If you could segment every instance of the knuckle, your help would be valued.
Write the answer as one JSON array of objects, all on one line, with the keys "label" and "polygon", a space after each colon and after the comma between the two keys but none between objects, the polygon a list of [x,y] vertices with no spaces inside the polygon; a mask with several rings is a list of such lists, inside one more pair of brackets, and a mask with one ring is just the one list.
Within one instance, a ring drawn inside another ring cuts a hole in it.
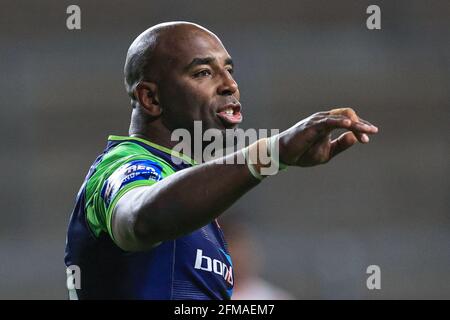
[{"label": "knuckle", "polygon": [[346,112],[353,114],[355,114],[356,113],[353,108],[349,107],[347,107],[345,108]]},{"label": "knuckle", "polygon": [[346,109],[346,115],[354,121],[357,121],[359,119],[354,109],[349,107],[347,108]]},{"label": "knuckle", "polygon": [[356,116],[356,113],[353,108],[349,107],[343,107],[345,108],[341,108],[333,109],[330,113],[334,115],[338,115],[350,117],[350,118]]}]

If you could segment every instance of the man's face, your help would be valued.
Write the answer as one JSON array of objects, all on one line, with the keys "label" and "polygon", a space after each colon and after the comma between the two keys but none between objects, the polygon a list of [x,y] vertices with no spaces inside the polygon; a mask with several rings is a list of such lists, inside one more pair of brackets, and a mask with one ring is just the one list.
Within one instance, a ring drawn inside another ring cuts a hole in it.
[{"label": "man's face", "polygon": [[239,102],[240,96],[237,84],[233,78],[233,64],[231,58],[219,40],[212,35],[202,30],[194,29],[172,37],[166,41],[162,45],[160,82],[158,88],[163,122],[171,130],[184,127],[193,133],[193,121],[202,121],[203,130],[214,128],[222,130],[229,128],[236,128],[242,120],[241,107]]}]

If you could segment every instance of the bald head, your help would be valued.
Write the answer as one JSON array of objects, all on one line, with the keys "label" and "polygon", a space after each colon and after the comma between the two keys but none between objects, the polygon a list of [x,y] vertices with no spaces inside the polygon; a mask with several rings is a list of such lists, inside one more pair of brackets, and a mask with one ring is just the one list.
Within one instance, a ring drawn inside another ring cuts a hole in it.
[{"label": "bald head", "polygon": [[[132,122],[130,132],[144,132],[148,138],[152,132],[165,132],[170,139],[169,133],[178,128],[184,128],[193,132],[194,121],[202,120],[204,129],[213,128],[223,129],[236,127],[241,120],[241,116],[238,105],[240,96],[237,84],[232,76],[234,65],[231,57],[217,36],[197,24],[185,22],[170,22],[154,26],[145,31],[136,38],[129,48],[124,69],[125,85],[128,93],[131,98],[132,109]],[[236,107],[236,115],[232,120],[225,117],[223,108],[231,104]]]},{"label": "bald head", "polygon": [[128,50],[124,68],[125,84],[127,92],[132,99],[135,99],[134,90],[140,81],[146,81],[159,82],[161,71],[169,65],[176,57],[176,53],[180,53],[178,49],[182,43],[187,41],[196,34],[201,33],[208,37],[214,38],[214,40],[220,42],[219,38],[209,30],[197,24],[186,22],[169,22],[156,25],[146,30],[135,39]]}]

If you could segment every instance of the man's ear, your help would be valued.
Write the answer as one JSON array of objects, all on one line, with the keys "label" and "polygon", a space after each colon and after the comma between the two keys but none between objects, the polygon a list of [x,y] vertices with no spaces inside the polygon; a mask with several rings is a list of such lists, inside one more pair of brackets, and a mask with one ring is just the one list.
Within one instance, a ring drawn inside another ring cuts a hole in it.
[{"label": "man's ear", "polygon": [[158,88],[156,84],[152,82],[141,81],[134,90],[134,95],[139,102],[139,103],[151,116],[156,117],[162,114],[162,109],[159,103]]}]

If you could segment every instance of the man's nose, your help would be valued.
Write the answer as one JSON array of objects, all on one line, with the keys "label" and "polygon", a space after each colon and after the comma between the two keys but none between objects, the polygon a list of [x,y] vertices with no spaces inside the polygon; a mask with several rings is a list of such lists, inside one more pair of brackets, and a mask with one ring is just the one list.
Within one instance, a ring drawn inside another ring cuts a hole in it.
[{"label": "man's nose", "polygon": [[222,76],[220,85],[218,87],[218,94],[221,95],[233,95],[238,90],[238,86],[236,82],[228,71],[225,71]]}]

